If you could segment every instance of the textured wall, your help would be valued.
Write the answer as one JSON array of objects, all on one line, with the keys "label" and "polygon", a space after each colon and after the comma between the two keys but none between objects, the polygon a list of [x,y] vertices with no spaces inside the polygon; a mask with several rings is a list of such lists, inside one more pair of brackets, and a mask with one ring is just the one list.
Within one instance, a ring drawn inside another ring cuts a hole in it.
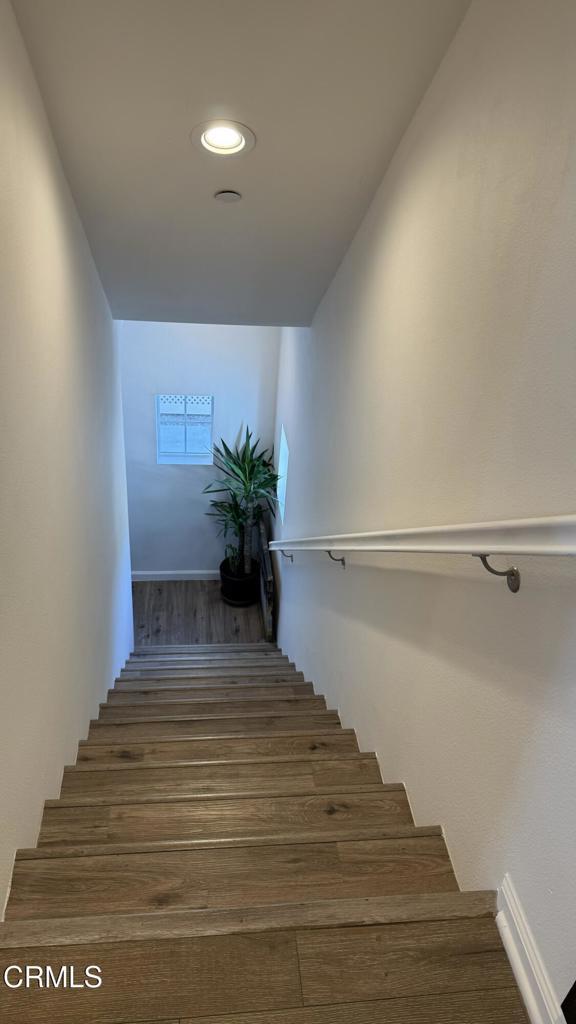
[{"label": "textured wall", "polygon": [[4,903],[15,847],[35,845],[44,797],[57,797],[63,765],[74,761],[78,739],[86,734],[88,723],[130,647],[132,632],[129,553],[119,377],[112,319],[58,160],[40,98],[8,1],[0,0],[0,360],[0,630],[2,651],[0,669],[0,905]]},{"label": "textured wall", "polygon": [[[291,452],[284,536],[415,526],[566,512],[576,507],[576,165],[576,7],[568,0],[483,0],[473,5],[400,146],[383,183],[309,330],[285,330],[281,358],[277,431],[284,422]],[[353,557],[345,573],[321,555],[308,554],[282,566],[281,644],[343,711],[345,722],[359,726],[362,746],[377,748],[386,778],[406,781],[418,823],[443,822],[461,885],[495,887],[510,871],[560,997],[574,981],[576,938],[576,631],[576,565],[522,558],[523,588],[516,597],[469,558]]]}]

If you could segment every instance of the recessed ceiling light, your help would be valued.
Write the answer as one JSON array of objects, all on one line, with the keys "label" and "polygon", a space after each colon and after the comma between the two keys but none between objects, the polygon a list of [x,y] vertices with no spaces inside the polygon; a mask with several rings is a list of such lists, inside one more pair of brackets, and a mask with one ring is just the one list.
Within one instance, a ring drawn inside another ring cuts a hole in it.
[{"label": "recessed ceiling light", "polygon": [[206,129],[201,136],[201,141],[205,148],[211,151],[220,154],[227,154],[239,152],[245,147],[245,138],[241,131],[236,126],[216,124]]},{"label": "recessed ceiling light", "polygon": [[192,141],[211,153],[222,156],[228,156],[246,152],[253,148],[256,142],[255,134],[246,126],[236,122],[224,120],[215,120],[198,125],[194,128],[191,134]]},{"label": "recessed ceiling light", "polygon": [[236,202],[242,199],[242,194],[235,190],[224,189],[218,191],[214,193],[214,199],[227,203]]}]

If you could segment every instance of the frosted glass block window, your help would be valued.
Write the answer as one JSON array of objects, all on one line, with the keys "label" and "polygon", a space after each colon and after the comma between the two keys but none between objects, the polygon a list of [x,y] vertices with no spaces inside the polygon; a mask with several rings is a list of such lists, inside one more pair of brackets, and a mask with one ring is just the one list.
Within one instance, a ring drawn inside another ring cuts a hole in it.
[{"label": "frosted glass block window", "polygon": [[186,395],[162,394],[156,396],[157,458],[157,464],[192,464],[201,465],[212,464],[213,396],[207,395]]},{"label": "frosted glass block window", "polygon": [[289,455],[289,451],[284,426],[282,425],[281,431],[278,464],[278,470],[279,478],[277,486],[277,496],[279,509],[282,523],[284,522],[285,514],[286,492]]}]

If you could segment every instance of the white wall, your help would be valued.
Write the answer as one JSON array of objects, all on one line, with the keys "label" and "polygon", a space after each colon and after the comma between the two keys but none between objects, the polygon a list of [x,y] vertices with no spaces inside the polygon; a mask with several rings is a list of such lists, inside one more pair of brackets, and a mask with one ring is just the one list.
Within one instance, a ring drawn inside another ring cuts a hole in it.
[{"label": "white wall", "polygon": [[129,558],[119,379],[112,321],[85,238],[58,161],[31,69],[8,1],[0,0],[0,332],[2,339],[0,361],[0,617],[1,648],[0,719],[0,907],[4,902],[16,847],[35,845],[44,798],[58,796],[63,764],[75,761],[77,744],[130,647],[132,632]]},{"label": "white wall", "polygon": [[204,486],[215,477],[215,467],[156,465],[155,395],[159,393],[197,393],[214,395],[214,439],[233,444],[246,425],[268,446],[273,442],[280,332],[279,328],[136,322],[124,321],[120,326],[122,375],[132,566],[136,574],[217,571],[224,554],[224,539],[218,536],[218,525],[204,514],[209,507],[209,496],[202,494]]},{"label": "white wall", "polygon": [[[481,0],[473,4],[399,149],[368,214],[309,330],[285,330],[281,357],[277,433],[284,422],[291,451],[284,537],[560,513],[576,506],[576,7],[571,0]],[[522,558],[523,587],[516,597],[470,558],[353,557],[346,571],[312,552],[282,565],[281,645],[358,728],[363,747],[377,749],[386,778],[406,781],[418,824],[444,822],[459,881],[465,887],[496,887],[510,871],[560,997],[573,984],[576,967],[576,565]]]}]

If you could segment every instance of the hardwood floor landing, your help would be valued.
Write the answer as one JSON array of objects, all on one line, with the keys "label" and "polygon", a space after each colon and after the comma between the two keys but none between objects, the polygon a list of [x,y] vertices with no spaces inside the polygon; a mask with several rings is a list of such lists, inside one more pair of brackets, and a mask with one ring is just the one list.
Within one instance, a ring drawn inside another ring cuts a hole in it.
[{"label": "hardwood floor landing", "polygon": [[219,580],[175,581],[154,581],[133,583],[134,625],[135,642],[138,647],[159,644],[175,645],[184,644],[229,643],[252,643],[264,640],[264,631],[259,604],[246,608],[233,608],[221,600]]}]

